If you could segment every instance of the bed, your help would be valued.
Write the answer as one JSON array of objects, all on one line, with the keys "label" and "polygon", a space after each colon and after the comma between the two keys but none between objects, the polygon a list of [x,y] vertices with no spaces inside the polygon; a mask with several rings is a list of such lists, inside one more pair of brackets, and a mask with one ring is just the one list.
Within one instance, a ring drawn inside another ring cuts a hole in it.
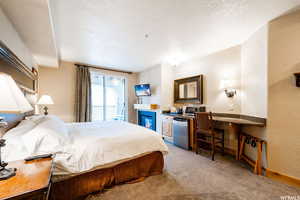
[{"label": "bed", "polygon": [[[163,169],[164,163],[163,155],[167,153],[168,149],[158,134],[148,129],[124,122],[118,121],[91,123],[76,123],[66,124],[58,118],[54,116],[34,116],[33,113],[17,114],[1,114],[9,125],[4,136],[7,145],[3,149],[3,160],[8,161],[21,160],[28,156],[43,153],[55,153],[55,166],[53,171],[51,193],[50,198],[57,200],[81,199],[91,193],[97,192],[101,190],[105,187],[127,182],[137,181],[152,175],[161,174]],[[35,69],[25,65],[7,46],[0,41],[0,71],[11,75],[18,84],[26,97],[35,106],[38,81],[38,73]],[[2,134],[2,130],[0,130],[0,137]]]},{"label": "bed", "polygon": [[105,187],[123,183],[141,180],[148,176],[156,175],[162,173],[164,164],[163,155],[167,153],[168,149],[159,134],[151,130],[136,125],[121,121],[94,122],[86,123],[65,123],[56,116],[31,116],[26,119],[21,121],[18,126],[10,130],[3,136],[7,144],[3,150],[2,155],[5,161],[10,161],[23,159],[28,156],[47,153],[51,153],[55,154],[51,193],[50,198],[55,200],[80,199],[86,197],[88,194],[101,191]]}]

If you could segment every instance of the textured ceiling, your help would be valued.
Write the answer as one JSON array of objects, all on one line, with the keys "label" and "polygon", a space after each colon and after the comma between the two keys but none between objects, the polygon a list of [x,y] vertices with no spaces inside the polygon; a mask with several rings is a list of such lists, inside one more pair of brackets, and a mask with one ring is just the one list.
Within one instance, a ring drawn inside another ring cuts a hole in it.
[{"label": "textured ceiling", "polygon": [[[239,44],[248,38],[252,33],[272,19],[284,13],[300,4],[300,0],[47,0],[0,0],[8,2],[14,2],[8,11],[14,13],[14,17],[10,17],[30,48],[35,54],[47,57],[55,50],[55,43],[61,60],[72,61],[131,71],[140,71],[157,64],[164,62],[177,63],[198,56],[204,55]],[[51,27],[48,22],[41,20],[44,7],[39,11],[36,6],[30,9],[27,2],[37,2],[50,2],[51,14],[53,20],[55,36],[55,42],[51,42],[50,30],[45,26]],[[12,10],[17,8],[18,12]]]},{"label": "textured ceiling", "polygon": [[241,43],[260,27],[276,17],[299,4],[300,0],[88,0],[52,0],[53,13],[57,36],[59,41],[59,47],[60,55],[63,60],[75,61],[132,71],[139,71],[156,64],[163,62],[179,62],[195,56],[200,56]]},{"label": "textured ceiling", "polygon": [[0,0],[0,5],[5,13],[12,23],[27,46],[31,51],[36,61],[39,65],[54,66],[58,66],[58,59],[53,30],[49,8],[47,0]]}]

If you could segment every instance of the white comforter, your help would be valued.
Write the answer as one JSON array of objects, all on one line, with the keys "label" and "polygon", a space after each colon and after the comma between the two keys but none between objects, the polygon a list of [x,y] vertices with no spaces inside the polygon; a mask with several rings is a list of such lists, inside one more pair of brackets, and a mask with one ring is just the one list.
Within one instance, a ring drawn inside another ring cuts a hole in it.
[{"label": "white comforter", "polygon": [[125,160],[156,151],[160,151],[165,154],[169,150],[158,133],[136,125],[125,122],[117,121],[110,121],[108,122],[74,123],[65,124],[63,128],[51,128],[55,123],[47,123],[43,125],[38,125],[32,130],[17,137],[6,137],[7,141],[7,146],[4,151],[4,159],[9,161],[11,160],[22,159],[26,156],[44,153],[56,153],[54,174],[57,175],[79,173],[90,170],[97,167],[118,161]]}]

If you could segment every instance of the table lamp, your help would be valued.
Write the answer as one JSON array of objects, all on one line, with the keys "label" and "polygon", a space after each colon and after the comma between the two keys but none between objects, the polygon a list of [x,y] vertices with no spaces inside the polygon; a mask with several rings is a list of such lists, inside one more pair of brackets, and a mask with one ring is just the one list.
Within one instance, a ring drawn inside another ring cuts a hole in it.
[{"label": "table lamp", "polygon": [[[33,109],[32,107],[29,103],[20,89],[12,78],[12,77],[4,73],[0,73],[0,96],[1,94],[0,101],[0,113],[11,114],[19,114],[34,110]],[[4,139],[0,139],[0,180],[4,180],[9,178],[15,175],[16,173],[15,174],[16,169],[14,168],[6,168],[6,167],[8,163],[5,162],[1,160],[1,147],[5,147],[5,141]],[[7,122],[5,122],[3,117],[0,117],[0,128],[4,128],[7,127]]]},{"label": "table lamp", "polygon": [[45,105],[53,105],[54,103],[51,97],[52,96],[46,95],[42,95],[42,96],[39,100],[37,104],[39,105],[43,105],[44,107],[44,114],[47,115],[48,115],[48,107]]}]

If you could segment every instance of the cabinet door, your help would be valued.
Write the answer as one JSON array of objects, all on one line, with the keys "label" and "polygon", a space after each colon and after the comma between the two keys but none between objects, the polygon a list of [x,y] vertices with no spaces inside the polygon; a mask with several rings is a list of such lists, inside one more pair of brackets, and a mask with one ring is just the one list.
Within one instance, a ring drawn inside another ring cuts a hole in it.
[{"label": "cabinet door", "polygon": [[173,135],[172,127],[173,119],[172,117],[164,117],[162,123],[162,133],[163,135],[168,137],[172,137]]}]

